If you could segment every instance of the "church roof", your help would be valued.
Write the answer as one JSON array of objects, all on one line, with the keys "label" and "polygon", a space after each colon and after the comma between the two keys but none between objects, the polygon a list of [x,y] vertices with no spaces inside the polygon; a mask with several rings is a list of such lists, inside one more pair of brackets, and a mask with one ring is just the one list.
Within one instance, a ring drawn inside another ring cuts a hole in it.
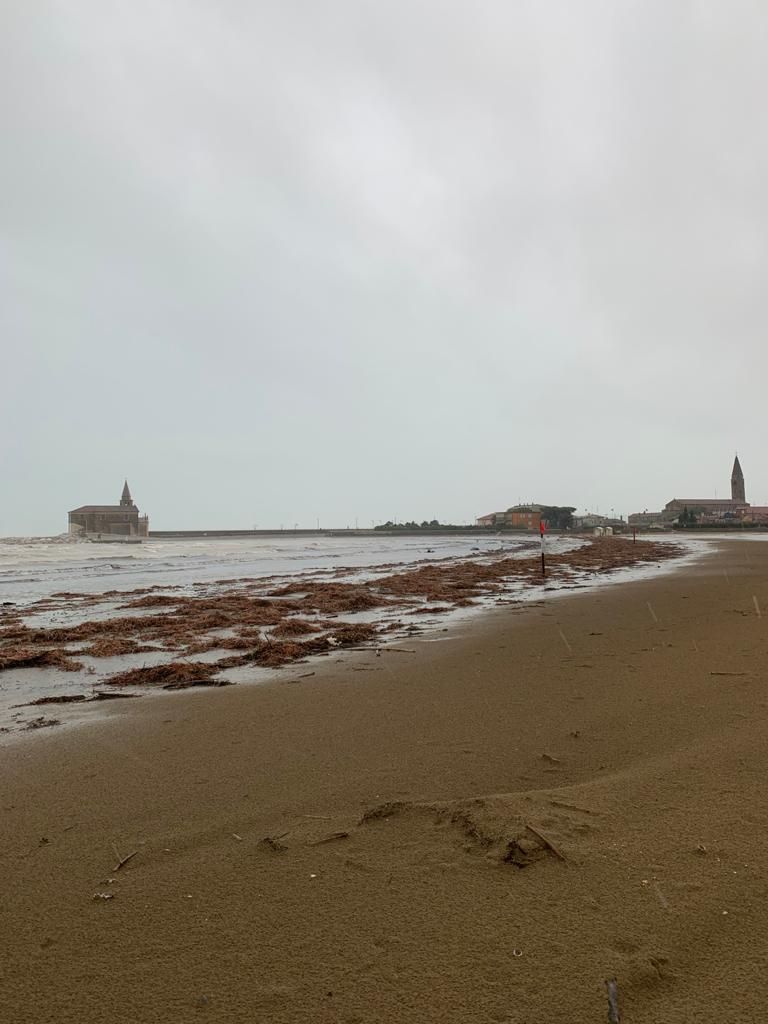
[{"label": "church roof", "polygon": [[677,503],[698,506],[740,505],[745,503],[743,503],[731,498],[674,498],[669,504]]},{"label": "church roof", "polygon": [[126,509],[126,506],[114,505],[85,505],[69,511],[69,514],[79,513],[108,512],[123,513],[133,511],[138,511],[135,506],[131,509]]},{"label": "church roof", "polygon": [[121,501],[132,501],[131,495],[128,483],[126,478],[124,486],[121,497]]}]

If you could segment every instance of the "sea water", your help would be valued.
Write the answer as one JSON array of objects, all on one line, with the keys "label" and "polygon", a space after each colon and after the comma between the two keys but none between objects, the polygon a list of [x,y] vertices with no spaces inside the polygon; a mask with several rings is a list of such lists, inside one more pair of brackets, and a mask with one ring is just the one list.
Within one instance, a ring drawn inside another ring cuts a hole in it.
[{"label": "sea water", "polygon": [[[98,593],[110,590],[125,591],[147,586],[190,586],[195,583],[251,577],[256,578],[281,577],[343,567],[360,570],[391,563],[413,564],[423,560],[441,561],[457,557],[488,554],[501,549],[510,554],[537,549],[539,538],[530,536],[498,537],[446,535],[416,536],[304,536],[287,533],[283,536],[229,538],[149,539],[138,545],[68,542],[63,538],[0,541],[0,602],[12,602],[23,606],[57,592]],[[551,544],[561,544],[552,537]]]}]

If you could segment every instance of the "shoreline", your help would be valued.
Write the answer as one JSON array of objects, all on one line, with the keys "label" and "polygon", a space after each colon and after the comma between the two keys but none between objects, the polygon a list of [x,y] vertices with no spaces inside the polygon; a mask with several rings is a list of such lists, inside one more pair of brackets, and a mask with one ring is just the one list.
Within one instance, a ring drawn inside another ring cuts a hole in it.
[{"label": "shoreline", "polygon": [[[3,863],[10,893],[0,912],[5,973],[0,993],[14,1020],[170,1022],[203,1014],[216,1021],[385,1021],[548,1020],[562,1024],[605,1017],[604,978],[616,975],[627,1021],[761,1019],[766,992],[759,936],[765,934],[764,883],[768,854],[757,840],[768,822],[761,793],[768,760],[762,739],[768,715],[762,687],[768,639],[768,547],[727,542],[680,572],[531,605],[495,609],[444,643],[421,644],[419,654],[377,659],[373,652],[323,667],[314,678],[274,683],[144,701],[78,734],[52,731],[37,743],[3,749]],[[132,861],[114,875],[113,844]],[[563,862],[536,839],[530,825],[567,858]],[[105,890],[116,898],[103,905],[91,896]]]},{"label": "shoreline", "polygon": [[374,565],[363,571],[341,567],[321,573],[216,582],[185,589],[170,585],[91,595],[61,592],[27,607],[4,608],[0,622],[0,683],[6,695],[0,702],[0,742],[36,736],[51,727],[88,724],[89,718],[105,710],[105,701],[146,696],[155,689],[262,684],[291,663],[306,664],[314,675],[322,659],[354,650],[373,649],[389,654],[395,644],[435,639],[486,614],[493,607],[534,603],[571,590],[586,592],[675,570],[703,556],[693,545],[651,544],[630,545],[624,540],[583,541],[575,547],[558,537],[549,555],[548,577],[541,579],[536,558],[527,547],[511,553],[496,551],[412,563]]}]

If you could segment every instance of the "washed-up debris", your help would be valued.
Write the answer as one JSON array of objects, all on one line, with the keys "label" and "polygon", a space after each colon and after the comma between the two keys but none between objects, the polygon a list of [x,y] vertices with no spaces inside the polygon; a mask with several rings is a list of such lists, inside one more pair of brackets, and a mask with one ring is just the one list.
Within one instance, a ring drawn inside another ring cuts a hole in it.
[{"label": "washed-up debris", "polygon": [[[125,602],[120,608],[141,610],[141,614],[87,620],[76,625],[41,628],[29,627],[16,617],[0,619],[0,668],[48,666],[70,671],[83,670],[72,654],[115,658],[142,651],[179,651],[181,657],[222,648],[240,653],[216,662],[194,667],[181,661],[116,674],[108,680],[108,686],[147,685],[172,689],[203,685],[228,685],[226,680],[211,680],[224,668],[254,664],[270,669],[340,649],[370,648],[386,629],[403,629],[402,624],[335,622],[342,614],[401,608],[403,614],[429,614],[467,606],[502,593],[512,580],[522,585],[540,586],[540,569],[537,558],[511,558],[501,554],[493,559],[470,556],[437,562],[428,560],[409,567],[398,564],[376,567],[389,572],[361,582],[312,578],[308,573],[268,592],[252,593],[265,585],[265,580],[247,579],[200,585],[193,594],[168,593],[172,588],[140,588],[129,593],[112,591],[99,595],[60,594],[57,599],[76,601],[79,608],[116,596]],[[594,574],[636,564],[655,563],[682,553],[678,546],[647,541],[627,545],[617,538],[596,538],[569,552],[550,556],[549,577],[572,580],[574,573]],[[411,649],[383,648],[389,652],[414,653]],[[213,586],[229,588],[213,592]]]},{"label": "washed-up debris", "polygon": [[32,701],[17,705],[12,707],[23,707],[55,704],[88,703],[99,701],[140,697],[142,694],[96,691],[89,696],[82,694],[67,694],[42,697]]},{"label": "washed-up debris", "polygon": [[43,697],[37,699],[20,705],[14,705],[14,707],[33,706],[52,704],[64,704],[80,702],[85,702],[88,698],[83,694],[63,695]]},{"label": "washed-up debris", "polygon": [[609,1024],[620,1024],[620,1014],[618,1000],[618,984],[616,978],[606,979],[607,996],[609,1005],[608,1016]]},{"label": "washed-up debris", "polygon": [[77,652],[81,655],[97,658],[121,657],[130,654],[150,652],[157,649],[152,646],[126,637],[108,637],[92,641],[89,645]]},{"label": "washed-up debris", "polygon": [[317,846],[345,839],[349,837],[349,832],[345,831],[337,831],[307,844],[313,846]]},{"label": "washed-up debris", "polygon": [[536,828],[526,822],[525,827],[549,850],[559,859],[565,863],[567,860],[566,856],[554,845],[552,841]]},{"label": "washed-up debris", "polygon": [[369,624],[352,624],[342,623],[334,626],[333,636],[313,636],[303,641],[294,640],[276,641],[266,639],[255,643],[250,650],[240,655],[235,655],[218,660],[215,664],[215,671],[250,664],[266,667],[277,667],[304,659],[308,656],[326,653],[331,649],[347,648],[356,649],[353,645],[369,641],[376,635],[376,626]]},{"label": "washed-up debris", "polygon": [[202,685],[228,685],[223,681],[213,681],[211,677],[221,670],[218,665],[198,662],[171,662],[166,664],[136,668],[106,678],[103,682],[111,686],[153,686],[168,689],[176,689]]},{"label": "washed-up debris", "polygon": [[117,865],[112,869],[115,874],[138,854],[138,850],[136,850],[122,858],[117,848],[113,843],[113,850],[117,859]]},{"label": "washed-up debris", "polygon": [[108,692],[104,691],[94,691],[90,699],[94,701],[99,701],[136,698],[143,695],[136,693]]},{"label": "washed-up debris", "polygon": [[320,632],[323,627],[321,624],[306,619],[293,616],[289,616],[275,626],[271,632],[271,636],[276,637],[287,637]]},{"label": "washed-up debris", "polygon": [[63,671],[77,671],[82,670],[83,664],[70,658],[66,652],[55,649],[36,651],[26,647],[0,649],[0,671],[31,667],[50,667],[57,668]]},{"label": "washed-up debris", "polygon": [[104,901],[111,900],[115,898],[115,893],[110,893],[98,892],[93,895],[92,899],[95,901]]},{"label": "washed-up debris", "polygon": [[263,837],[259,842],[259,845],[265,847],[275,853],[281,853],[287,851],[287,846],[280,841],[284,837],[289,833],[284,833],[281,835],[276,837],[268,836]]},{"label": "washed-up debris", "polygon": [[60,725],[60,720],[53,718],[48,719],[43,716],[41,716],[27,722],[24,726],[25,730],[34,730],[56,726]]}]

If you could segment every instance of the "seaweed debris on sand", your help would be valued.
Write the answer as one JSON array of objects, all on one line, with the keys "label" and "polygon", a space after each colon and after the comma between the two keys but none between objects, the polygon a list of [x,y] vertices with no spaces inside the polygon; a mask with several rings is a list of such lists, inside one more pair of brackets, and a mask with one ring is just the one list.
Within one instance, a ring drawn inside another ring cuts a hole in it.
[{"label": "seaweed debris on sand", "polygon": [[166,664],[133,669],[105,678],[104,683],[114,686],[133,686],[137,685],[159,687],[166,689],[180,689],[198,686],[223,686],[232,684],[225,680],[216,680],[212,678],[220,669],[218,665],[195,662],[172,662]]},{"label": "seaweed debris on sand", "polygon": [[82,664],[69,657],[67,652],[60,649],[51,649],[35,650],[30,647],[7,647],[0,650],[0,671],[11,669],[33,667],[50,667],[57,668],[63,671],[78,671],[83,668]]},{"label": "seaweed debris on sand", "polygon": [[[390,571],[363,581],[321,580],[308,573],[275,587],[275,579],[229,581],[224,590],[202,585],[193,593],[169,593],[170,587],[142,588],[126,593],[110,592],[85,599],[62,592],[60,598],[90,605],[120,597],[119,613],[111,617],[93,618],[71,625],[44,628],[26,625],[15,607],[12,616],[0,620],[0,670],[44,665],[69,672],[84,668],[74,655],[109,658],[149,651],[173,652],[184,658],[216,650],[239,652],[207,664],[175,660],[169,664],[131,669],[107,678],[111,686],[140,685],[170,688],[224,684],[212,678],[224,669],[251,664],[273,668],[338,648],[370,645],[380,635],[402,626],[387,624],[387,614],[437,614],[499,596],[510,586],[541,586],[539,555],[515,559],[497,552],[484,557],[465,557],[407,567],[378,567]],[[570,551],[550,553],[547,578],[572,585],[589,577],[632,565],[658,563],[682,553],[677,545],[647,541],[629,543],[619,538],[593,538]],[[339,622],[338,616],[367,613],[368,622]]]}]

